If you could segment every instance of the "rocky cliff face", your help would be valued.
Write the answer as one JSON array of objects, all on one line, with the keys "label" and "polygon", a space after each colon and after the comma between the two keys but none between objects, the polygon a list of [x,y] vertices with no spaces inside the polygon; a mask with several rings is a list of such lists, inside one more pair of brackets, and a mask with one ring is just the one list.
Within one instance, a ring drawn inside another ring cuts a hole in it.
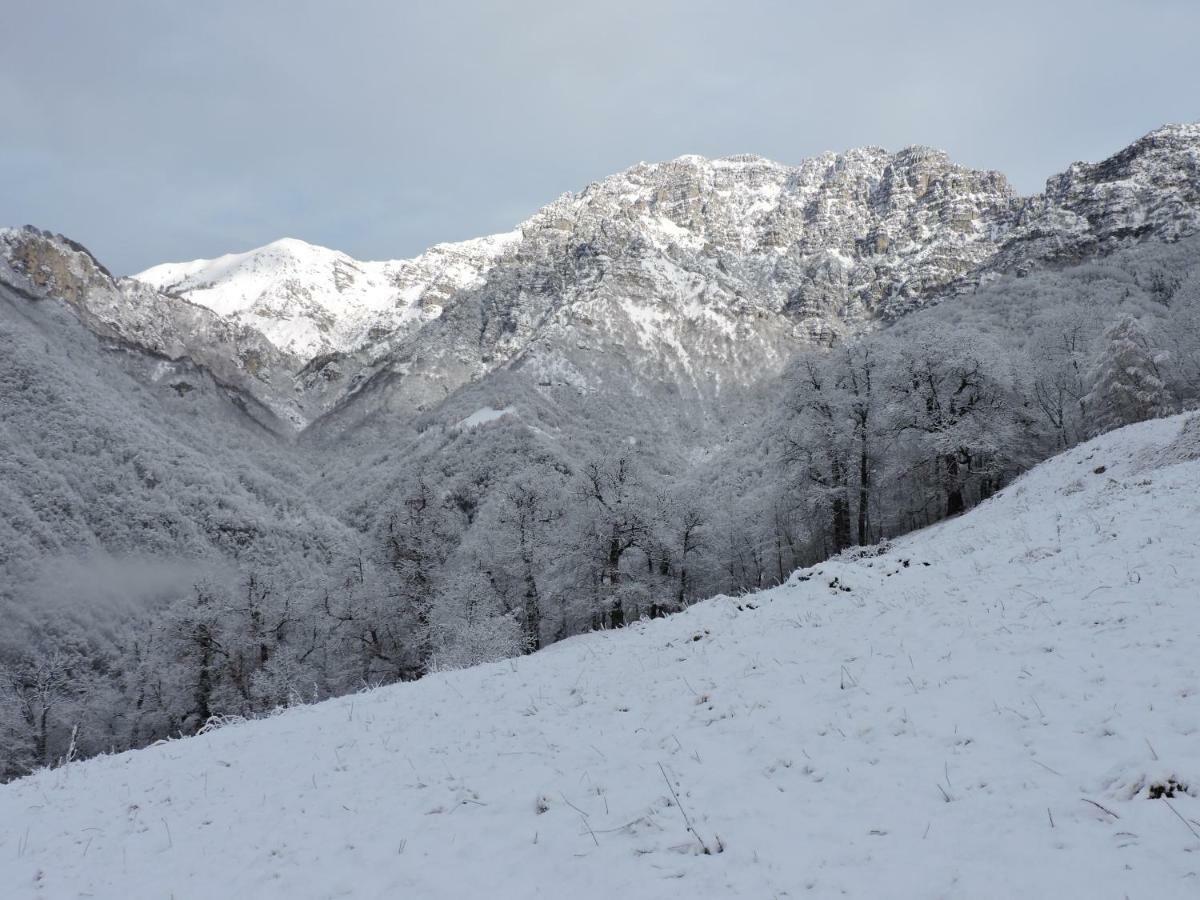
[{"label": "rocky cliff face", "polygon": [[188,356],[260,400],[296,429],[357,406],[359,417],[384,410],[403,415],[430,408],[460,387],[500,368],[521,369],[545,389],[587,393],[617,379],[670,385],[673,390],[711,396],[730,384],[746,385],[778,369],[799,344],[831,341],[840,333],[884,322],[1004,272],[1067,264],[1143,240],[1173,240],[1200,230],[1200,125],[1160,128],[1104,162],[1075,164],[1035,197],[1017,197],[1001,174],[958,167],[939,151],[916,147],[890,154],[874,147],[823,155],[790,167],[751,155],[712,160],[689,156],[659,164],[643,164],[563,196],[505,235],[436,247],[414,260],[367,263],[292,239],[220,259],[158,266],[132,279],[115,281],[78,246],[34,232],[7,232],[0,244],[7,274],[31,292],[58,295],[79,308],[96,327],[171,358]]},{"label": "rocky cliff face", "polygon": [[1154,239],[1171,241],[1200,231],[1200,124],[1167,125],[1147,135],[1101,163],[1074,163],[1067,171],[1049,178],[1044,193],[1023,201],[1016,225],[1007,235],[993,269],[1029,268],[1040,263],[1067,264],[1141,240]]},{"label": "rocky cliff face", "polygon": [[710,161],[689,156],[664,164],[639,166],[553,204],[531,221],[535,235],[570,222],[569,231],[609,250],[622,248],[668,259],[673,265],[708,276],[721,289],[765,309],[783,313],[811,338],[879,315],[899,298],[917,298],[944,286],[989,258],[996,232],[1008,228],[1014,217],[1016,199],[1000,174],[977,172],[953,165],[943,153],[914,147],[892,155],[871,147],[839,155],[828,154],[792,167],[749,156]]},{"label": "rocky cliff face", "polygon": [[1068,263],[1141,240],[1172,240],[1200,229],[1195,160],[1200,138],[1194,126],[1173,126],[1156,131],[1105,163],[1078,166],[1051,181],[1045,195],[1017,197],[1002,175],[957,167],[941,152],[913,147],[894,154],[871,148],[821,156],[793,167],[750,156],[713,160],[691,157],[629,169],[552,203],[519,227],[520,237],[493,263],[479,285],[460,292],[437,319],[390,346],[355,397],[361,414],[384,410],[399,414],[429,407],[460,385],[502,366],[520,366],[546,391],[596,392],[624,380],[670,385],[673,391],[711,396],[727,385],[745,385],[776,371],[800,344],[828,341],[848,330],[872,326],[965,290],[1002,272]]}]

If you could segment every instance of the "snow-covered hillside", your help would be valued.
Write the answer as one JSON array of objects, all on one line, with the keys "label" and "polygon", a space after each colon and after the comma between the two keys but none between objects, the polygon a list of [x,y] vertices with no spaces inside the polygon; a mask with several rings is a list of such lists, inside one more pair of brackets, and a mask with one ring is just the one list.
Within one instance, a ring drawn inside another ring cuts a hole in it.
[{"label": "snow-covered hillside", "polygon": [[7,897],[798,897],[1196,897],[1200,892],[1200,660],[1197,653],[1200,503],[1200,417],[1175,417],[1114,432],[1042,465],[972,512],[901,540],[881,553],[844,557],[795,574],[784,587],[755,595],[706,601],[677,616],[565,641],[533,656],[364,693],[143,750],[47,771],[0,788],[0,881]]}]

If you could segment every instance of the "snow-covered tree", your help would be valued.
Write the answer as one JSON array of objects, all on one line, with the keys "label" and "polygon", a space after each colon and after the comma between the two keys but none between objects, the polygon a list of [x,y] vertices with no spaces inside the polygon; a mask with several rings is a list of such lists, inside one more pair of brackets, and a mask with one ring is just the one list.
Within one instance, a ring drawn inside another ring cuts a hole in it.
[{"label": "snow-covered tree", "polygon": [[82,693],[85,683],[78,668],[78,660],[73,660],[69,654],[60,650],[44,653],[31,652],[0,666],[0,736],[10,757],[5,767],[22,767],[26,769],[50,765],[54,760],[52,733],[55,728],[69,726],[59,715],[63,708]]},{"label": "snow-covered tree", "polygon": [[1152,342],[1165,348],[1169,354],[1163,373],[1174,396],[1184,404],[1193,405],[1200,401],[1200,271],[1186,280],[1172,296],[1167,316]]},{"label": "snow-covered tree", "polygon": [[1087,371],[1089,354],[1095,332],[1090,311],[1077,303],[1050,311],[1041,321],[1026,350],[1026,380],[1035,408],[1051,431],[1055,450],[1065,449],[1077,441],[1081,431],[1081,402],[1087,391]]},{"label": "snow-covered tree", "polygon": [[456,567],[454,574],[441,585],[430,611],[430,671],[462,668],[517,656],[523,651],[525,638],[521,623],[514,611],[505,608],[504,598],[496,592],[486,569],[478,561],[474,569],[463,565]]},{"label": "snow-covered tree", "polygon": [[908,439],[915,470],[939,488],[942,500],[940,515],[954,515],[966,509],[968,488],[973,485],[985,495],[995,488],[1016,437],[1019,412],[1014,396],[1012,366],[997,344],[965,329],[924,329],[909,334],[900,346],[891,377],[892,406],[890,412],[896,436]]},{"label": "snow-covered tree", "polygon": [[1099,434],[1114,428],[1166,414],[1172,409],[1173,404],[1160,368],[1167,360],[1167,353],[1152,346],[1145,330],[1136,318],[1128,315],[1115,323],[1105,332],[1100,351],[1089,373],[1090,390],[1083,399],[1090,434]]},{"label": "snow-covered tree", "polygon": [[787,404],[792,414],[784,433],[786,458],[809,484],[813,495],[820,498],[820,505],[828,511],[832,553],[838,552],[851,544],[851,506],[850,489],[852,445],[851,421],[846,408],[848,399],[835,357],[823,351],[811,351],[802,357],[788,383]]},{"label": "snow-covered tree", "polygon": [[406,492],[400,508],[389,516],[386,528],[388,557],[395,574],[396,587],[394,595],[402,609],[410,613],[415,621],[410,642],[415,646],[417,661],[415,674],[422,674],[428,670],[433,649],[430,612],[441,568],[448,558],[452,543],[450,518],[439,493],[426,478],[422,477]]},{"label": "snow-covered tree", "polygon": [[622,454],[610,459],[595,459],[584,465],[576,483],[577,513],[577,530],[580,540],[581,557],[590,571],[597,600],[593,615],[595,624],[616,628],[624,626],[629,616],[637,613],[628,606],[633,597],[626,582],[623,564],[631,550],[644,550],[650,534],[648,493],[633,456]]}]

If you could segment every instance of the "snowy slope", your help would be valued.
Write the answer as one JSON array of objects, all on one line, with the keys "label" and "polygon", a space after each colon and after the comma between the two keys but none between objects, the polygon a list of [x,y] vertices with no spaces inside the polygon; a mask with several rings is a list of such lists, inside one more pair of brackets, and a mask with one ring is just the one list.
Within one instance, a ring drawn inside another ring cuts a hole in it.
[{"label": "snowy slope", "polygon": [[[568,640],[531,657],[369,692],[144,750],[49,771],[0,788],[0,881],[9,897],[798,897],[1197,897],[1200,891],[1200,667],[1197,652],[1200,503],[1200,418],[1177,417],[1119,431],[1050,461],[969,514],[899,541],[882,555],[839,559],[799,573],[781,588],[739,599],[717,598],[672,618]],[[1149,799],[1155,785],[1190,784],[1166,799]]]}]

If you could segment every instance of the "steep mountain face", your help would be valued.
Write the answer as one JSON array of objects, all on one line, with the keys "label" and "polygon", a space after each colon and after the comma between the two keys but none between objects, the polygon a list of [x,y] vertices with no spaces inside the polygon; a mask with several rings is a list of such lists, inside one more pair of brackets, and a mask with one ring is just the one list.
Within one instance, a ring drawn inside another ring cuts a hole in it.
[{"label": "steep mountain face", "polygon": [[0,232],[0,278],[29,293],[60,296],[76,307],[92,329],[172,359],[189,358],[272,411],[279,431],[334,430],[377,416],[411,418],[500,369],[518,372],[547,395],[666,391],[704,403],[773,375],[800,346],[885,322],[1001,274],[1064,265],[1141,240],[1173,240],[1200,230],[1200,124],[1162,127],[1100,164],[1077,163],[1033,197],[1018,197],[1001,174],[958,167],[939,151],[916,147],[891,154],[873,147],[823,155],[791,167],[750,155],[711,160],[693,156],[633,167],[552,202],[509,234],[435,247],[413,260],[365,262],[290,238],[247,253],[155,267],[131,279],[115,280],[78,245],[31,230]]},{"label": "steep mountain face", "polygon": [[620,248],[613,238],[623,237],[633,255],[663,259],[669,267],[711,278],[716,290],[701,296],[702,306],[736,314],[740,303],[773,314],[784,314],[798,334],[811,338],[878,315],[884,305],[898,297],[918,297],[949,283],[989,258],[992,235],[1012,219],[1015,198],[1000,174],[976,172],[953,165],[942,152],[913,147],[893,155],[869,148],[817,157],[792,168],[751,156],[709,161],[689,156],[664,164],[639,166],[555,203],[532,220],[543,232],[552,228],[582,234],[605,249]]},{"label": "steep mountain face", "polygon": [[1164,126],[1100,163],[1075,163],[1065,172],[1049,178],[1045,192],[1022,203],[1017,225],[1004,243],[992,267],[998,270],[1020,267],[1027,268],[1040,261],[1064,266],[1139,240],[1154,239],[1173,241],[1200,230],[1200,123]]}]

